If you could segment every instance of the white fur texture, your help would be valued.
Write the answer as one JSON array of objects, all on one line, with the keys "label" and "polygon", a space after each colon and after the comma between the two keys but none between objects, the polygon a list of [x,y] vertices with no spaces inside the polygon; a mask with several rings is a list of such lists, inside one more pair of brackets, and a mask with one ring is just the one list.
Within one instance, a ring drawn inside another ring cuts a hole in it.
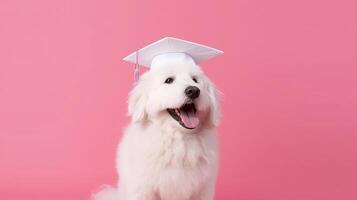
[{"label": "white fur texture", "polygon": [[[175,62],[173,63],[165,63],[166,67],[146,72],[141,78],[129,96],[129,114],[132,118],[132,122],[125,131],[117,152],[117,166],[119,177],[118,187],[107,187],[93,196],[93,200],[213,200],[218,163],[218,147],[215,129],[219,121],[219,108],[216,89],[209,79],[203,73],[199,67],[193,64]],[[190,130],[183,127],[167,113],[166,108],[179,108],[187,101],[184,91],[187,86],[197,86],[200,90],[200,96],[194,101],[200,121],[199,125],[196,129]],[[170,84],[163,83],[167,77],[174,77],[174,82]],[[197,84],[192,78],[197,78]]]}]

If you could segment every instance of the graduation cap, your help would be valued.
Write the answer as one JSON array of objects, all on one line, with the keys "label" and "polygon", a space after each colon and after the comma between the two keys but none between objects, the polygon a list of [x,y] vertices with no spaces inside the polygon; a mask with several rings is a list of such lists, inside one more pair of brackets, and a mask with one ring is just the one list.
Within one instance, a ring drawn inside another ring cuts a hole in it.
[{"label": "graduation cap", "polygon": [[198,64],[202,62],[213,58],[224,53],[224,52],[214,48],[188,41],[171,37],[166,37],[155,42],[150,44],[145,47],[134,52],[124,58],[123,60],[129,62],[134,63],[136,67],[135,66],[134,79],[137,81],[139,77],[139,72],[140,66],[144,66],[150,68],[150,70],[156,69],[164,63],[169,60],[175,60],[187,62]]}]

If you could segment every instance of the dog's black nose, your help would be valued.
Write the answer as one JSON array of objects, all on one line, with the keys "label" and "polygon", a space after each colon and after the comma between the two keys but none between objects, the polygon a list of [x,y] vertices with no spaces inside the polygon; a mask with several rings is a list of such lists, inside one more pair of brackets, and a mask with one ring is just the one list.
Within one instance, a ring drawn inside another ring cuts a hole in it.
[{"label": "dog's black nose", "polygon": [[190,99],[194,99],[198,97],[199,97],[200,93],[200,89],[198,87],[194,86],[188,86],[185,90],[185,92],[186,96],[190,98]]}]

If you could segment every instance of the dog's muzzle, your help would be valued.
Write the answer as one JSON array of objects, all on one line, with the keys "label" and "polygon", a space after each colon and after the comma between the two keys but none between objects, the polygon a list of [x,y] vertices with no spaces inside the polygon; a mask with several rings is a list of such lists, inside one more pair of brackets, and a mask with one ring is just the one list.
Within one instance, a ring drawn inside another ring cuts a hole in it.
[{"label": "dog's muzzle", "polygon": [[168,112],[171,116],[174,119],[182,126],[187,129],[194,129],[198,127],[199,123],[199,119],[197,115],[197,111],[194,103],[188,103],[186,104],[185,104],[179,108],[169,109],[167,109]]}]

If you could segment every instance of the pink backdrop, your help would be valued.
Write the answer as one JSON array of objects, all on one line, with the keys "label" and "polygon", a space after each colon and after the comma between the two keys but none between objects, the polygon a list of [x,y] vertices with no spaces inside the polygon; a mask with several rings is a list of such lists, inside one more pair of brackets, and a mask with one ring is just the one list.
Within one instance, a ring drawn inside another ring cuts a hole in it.
[{"label": "pink backdrop", "polygon": [[200,42],[224,50],[225,55],[206,63],[203,67],[224,94],[223,101],[224,118],[220,129],[221,151],[221,165],[217,188],[216,200],[357,200],[357,23],[356,0],[303,0],[297,1],[275,0],[197,1],[182,0],[177,2],[165,1],[74,0],[53,1],[43,0],[0,0],[0,200],[26,199],[37,200],[84,200],[103,183],[114,184],[116,179],[114,164],[115,149],[123,128],[129,120],[126,116],[126,96],[131,87],[133,66],[121,61],[123,57],[137,48],[165,36],[172,36]]}]

